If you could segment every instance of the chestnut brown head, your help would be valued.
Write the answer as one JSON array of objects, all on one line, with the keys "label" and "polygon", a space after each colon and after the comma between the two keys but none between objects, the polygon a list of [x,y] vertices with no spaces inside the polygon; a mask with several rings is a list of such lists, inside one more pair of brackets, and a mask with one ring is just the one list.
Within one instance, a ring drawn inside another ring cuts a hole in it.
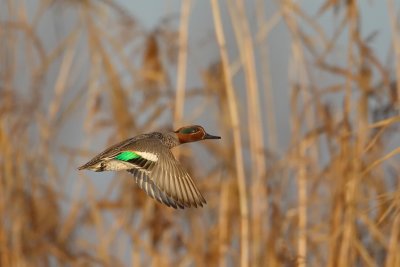
[{"label": "chestnut brown head", "polygon": [[202,126],[196,125],[189,125],[191,126],[186,126],[182,127],[175,131],[176,134],[181,144],[183,143],[194,142],[206,139],[221,139],[221,137],[212,135],[207,133]]}]

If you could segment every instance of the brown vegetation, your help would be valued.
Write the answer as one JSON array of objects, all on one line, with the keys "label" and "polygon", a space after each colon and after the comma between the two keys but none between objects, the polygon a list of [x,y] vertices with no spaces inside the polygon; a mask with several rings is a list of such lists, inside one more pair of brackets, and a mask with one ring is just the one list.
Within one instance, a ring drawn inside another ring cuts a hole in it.
[{"label": "brown vegetation", "polygon": [[[203,88],[186,88],[188,64],[188,37],[193,34],[188,25],[193,2],[183,0],[179,29],[173,26],[173,17],[162,20],[157,28],[149,31],[115,2],[87,0],[30,1],[0,0],[0,266],[194,266],[387,266],[400,266],[400,197],[397,130],[400,89],[400,45],[395,4],[388,0],[388,13],[391,23],[393,63],[383,64],[370,46],[377,33],[363,39],[359,30],[361,20],[359,1],[325,0],[316,16],[311,16],[293,1],[254,1],[251,5],[256,9],[255,26],[245,1],[210,1],[215,37],[211,42],[218,46],[220,58],[207,69],[197,71],[203,79]],[[202,209],[174,210],[158,204],[139,189],[128,174],[120,173],[102,180],[107,175],[76,171],[76,167],[107,146],[129,136],[162,128],[197,122],[201,118],[208,123],[207,130],[224,137],[219,144],[205,142],[194,147],[207,150],[193,156],[193,145],[179,148],[179,156],[199,185],[209,203]],[[279,148],[281,130],[277,122],[283,120],[277,111],[270,75],[271,65],[267,39],[278,24],[284,24],[290,37],[289,81],[288,96],[290,135],[287,151]],[[335,13],[338,21],[331,37],[325,33],[320,17],[329,12]],[[264,12],[269,6],[278,5],[274,14],[267,17]],[[331,59],[338,54],[347,60],[343,65]],[[210,156],[203,160],[209,167],[196,163],[206,153]],[[226,34],[228,27],[235,37],[228,42]],[[227,10],[230,20],[223,20],[221,12]],[[95,185],[106,180],[107,188]],[[46,27],[43,23],[62,21]],[[186,113],[187,102],[194,106]],[[177,79],[172,74],[171,69],[177,69]]]}]

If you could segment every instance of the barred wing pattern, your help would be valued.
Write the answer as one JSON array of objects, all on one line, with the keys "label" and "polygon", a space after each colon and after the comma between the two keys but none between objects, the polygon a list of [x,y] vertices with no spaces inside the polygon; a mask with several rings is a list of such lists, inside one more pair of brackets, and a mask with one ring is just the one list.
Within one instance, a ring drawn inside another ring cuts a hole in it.
[{"label": "barred wing pattern", "polygon": [[175,158],[170,150],[166,147],[158,139],[142,139],[134,142],[123,150],[130,150],[143,156],[128,161],[135,167],[128,170],[135,178],[136,182],[149,196],[166,205],[174,208],[195,207],[202,206],[207,203],[190,176],[187,172]]}]

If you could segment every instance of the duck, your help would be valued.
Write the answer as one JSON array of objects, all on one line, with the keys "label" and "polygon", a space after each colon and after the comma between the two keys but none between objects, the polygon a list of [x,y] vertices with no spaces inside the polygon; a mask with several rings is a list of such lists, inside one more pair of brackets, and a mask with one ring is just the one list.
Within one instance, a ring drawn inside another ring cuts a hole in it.
[{"label": "duck", "polygon": [[208,134],[202,126],[198,125],[191,125],[182,127],[175,131],[164,131],[141,134],[118,143],[106,149],[86,163],[78,168],[78,170],[89,170],[97,172],[110,171],[119,171],[124,170],[132,174],[138,186],[145,191],[148,196],[169,207],[176,209],[181,209],[193,207],[203,207],[206,203],[205,199],[189,174],[171,152],[172,148],[186,143],[195,142],[208,139],[221,139],[221,137]]}]

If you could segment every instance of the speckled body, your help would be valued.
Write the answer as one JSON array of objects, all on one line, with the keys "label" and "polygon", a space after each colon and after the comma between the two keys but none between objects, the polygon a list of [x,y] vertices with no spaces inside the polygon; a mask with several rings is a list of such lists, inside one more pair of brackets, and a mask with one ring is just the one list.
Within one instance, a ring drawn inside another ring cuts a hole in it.
[{"label": "speckled body", "polygon": [[154,133],[150,133],[150,137],[158,139],[162,142],[163,146],[164,145],[170,149],[176,146],[180,145],[180,142],[176,134],[177,133],[171,132],[152,132]]},{"label": "speckled body", "polygon": [[148,133],[139,135],[127,140],[126,141],[125,145],[127,145],[141,139],[156,139],[160,140],[162,144],[170,149],[176,146],[180,145],[179,139],[178,138],[175,132],[150,132],[152,133]]},{"label": "speckled body", "polygon": [[128,141],[124,144],[127,145],[141,139],[156,139],[160,140],[162,144],[170,149],[181,144],[175,132],[150,132],[152,133],[143,134],[139,135],[125,141]]}]

